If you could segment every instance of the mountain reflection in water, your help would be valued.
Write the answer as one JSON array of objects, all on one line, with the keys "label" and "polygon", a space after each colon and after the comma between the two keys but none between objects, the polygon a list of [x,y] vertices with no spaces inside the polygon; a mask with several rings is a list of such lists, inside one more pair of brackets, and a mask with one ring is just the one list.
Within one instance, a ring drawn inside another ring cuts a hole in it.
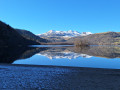
[{"label": "mountain reflection in water", "polygon": [[43,55],[51,59],[63,58],[74,59],[79,57],[90,58],[93,56],[96,57],[111,58],[120,58],[120,47],[116,46],[92,46],[88,47],[61,47],[53,48],[49,48],[38,53],[38,55]]},{"label": "mountain reflection in water", "polygon": [[36,54],[38,55],[45,56],[49,58],[50,59],[65,59],[63,58],[71,59],[75,59],[79,57],[89,58],[93,57],[86,54],[78,53],[73,50],[75,50],[74,47],[58,47],[54,48],[52,47],[53,48],[49,48],[46,50],[42,51]]},{"label": "mountain reflection in water", "polygon": [[116,46],[94,46],[86,47],[82,48],[84,47],[78,47],[80,48],[77,47],[69,46],[67,47],[22,47],[6,48],[0,48],[0,63],[12,63],[16,60],[22,59],[26,60],[26,59],[31,57],[35,55],[38,55],[45,56],[51,59],[67,58],[68,59],[75,59],[79,57],[91,58],[92,56],[96,57],[111,58],[120,58],[120,47]]}]

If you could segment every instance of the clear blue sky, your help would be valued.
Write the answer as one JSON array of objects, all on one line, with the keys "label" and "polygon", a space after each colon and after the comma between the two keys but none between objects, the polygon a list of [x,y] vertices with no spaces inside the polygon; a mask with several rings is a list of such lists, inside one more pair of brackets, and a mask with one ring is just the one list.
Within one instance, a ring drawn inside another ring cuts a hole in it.
[{"label": "clear blue sky", "polygon": [[110,31],[115,31],[119,32],[120,30],[120,0],[0,0],[0,20],[4,21],[5,22],[15,28],[24,29],[28,30],[36,34],[44,33],[50,30],[62,30],[60,31],[75,30],[81,32],[87,32],[89,31],[94,33]]}]

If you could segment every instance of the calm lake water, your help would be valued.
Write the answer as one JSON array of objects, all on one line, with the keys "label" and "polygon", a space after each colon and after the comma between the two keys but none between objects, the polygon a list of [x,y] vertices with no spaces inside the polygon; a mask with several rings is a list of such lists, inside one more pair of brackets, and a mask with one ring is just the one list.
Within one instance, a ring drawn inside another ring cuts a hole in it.
[{"label": "calm lake water", "polygon": [[79,67],[83,67],[100,68],[105,68],[120,69],[120,47],[118,46],[93,46],[82,48],[79,47],[79,48],[69,45],[70,46],[62,45],[48,45],[42,46],[44,45],[39,45],[37,46],[24,47],[14,48],[1,48],[0,51],[0,63],[4,63],[19,64],[39,65],[45,65],[62,66],[66,66]]}]

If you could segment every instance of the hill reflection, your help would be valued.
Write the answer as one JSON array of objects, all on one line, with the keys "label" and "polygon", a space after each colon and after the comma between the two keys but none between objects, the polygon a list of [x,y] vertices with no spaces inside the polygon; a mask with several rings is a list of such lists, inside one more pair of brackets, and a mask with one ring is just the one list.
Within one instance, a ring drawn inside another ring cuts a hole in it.
[{"label": "hill reflection", "polygon": [[40,55],[48,57],[50,59],[58,59],[60,58],[75,59],[79,57],[90,58],[93,56],[96,57],[111,58],[120,58],[120,47],[116,46],[89,46],[91,47],[82,48],[84,47],[79,48],[75,47],[22,47],[6,48],[0,48],[0,63],[12,63],[16,60],[21,59],[26,59],[31,57],[36,54],[36,55]]},{"label": "hill reflection", "polygon": [[77,53],[84,53],[88,55],[98,57],[111,58],[120,58],[120,47],[118,46],[92,46],[86,49],[82,48],[74,48],[74,50],[73,51]]},{"label": "hill reflection", "polygon": [[88,47],[78,47],[80,48],[76,47],[60,47],[52,48],[54,47],[48,48],[47,49],[42,51],[37,54],[38,55],[42,55],[47,57],[51,59],[66,58],[70,59],[74,59],[79,57],[90,58],[93,56],[96,57],[111,58],[120,58],[120,47],[118,46],[92,46]]},{"label": "hill reflection", "polygon": [[15,60],[22,59],[30,58],[31,57],[37,53],[43,50],[45,50],[45,47],[44,49],[42,48],[26,47],[15,47],[13,48],[0,48],[0,63],[13,63]]}]

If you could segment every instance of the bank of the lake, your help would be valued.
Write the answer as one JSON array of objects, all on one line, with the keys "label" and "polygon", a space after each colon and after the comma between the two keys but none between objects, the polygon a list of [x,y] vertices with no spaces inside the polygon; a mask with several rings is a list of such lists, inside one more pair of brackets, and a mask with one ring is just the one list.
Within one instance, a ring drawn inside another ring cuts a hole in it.
[{"label": "bank of the lake", "polygon": [[1,80],[0,88],[3,89],[43,89],[56,90],[54,89],[61,90],[67,90],[65,89],[74,90],[72,89],[77,90],[98,90],[116,90],[120,89],[120,70],[118,69],[104,69],[90,68],[72,67],[65,67],[49,66],[45,66],[21,65],[2,64],[0,66],[0,82]]}]

